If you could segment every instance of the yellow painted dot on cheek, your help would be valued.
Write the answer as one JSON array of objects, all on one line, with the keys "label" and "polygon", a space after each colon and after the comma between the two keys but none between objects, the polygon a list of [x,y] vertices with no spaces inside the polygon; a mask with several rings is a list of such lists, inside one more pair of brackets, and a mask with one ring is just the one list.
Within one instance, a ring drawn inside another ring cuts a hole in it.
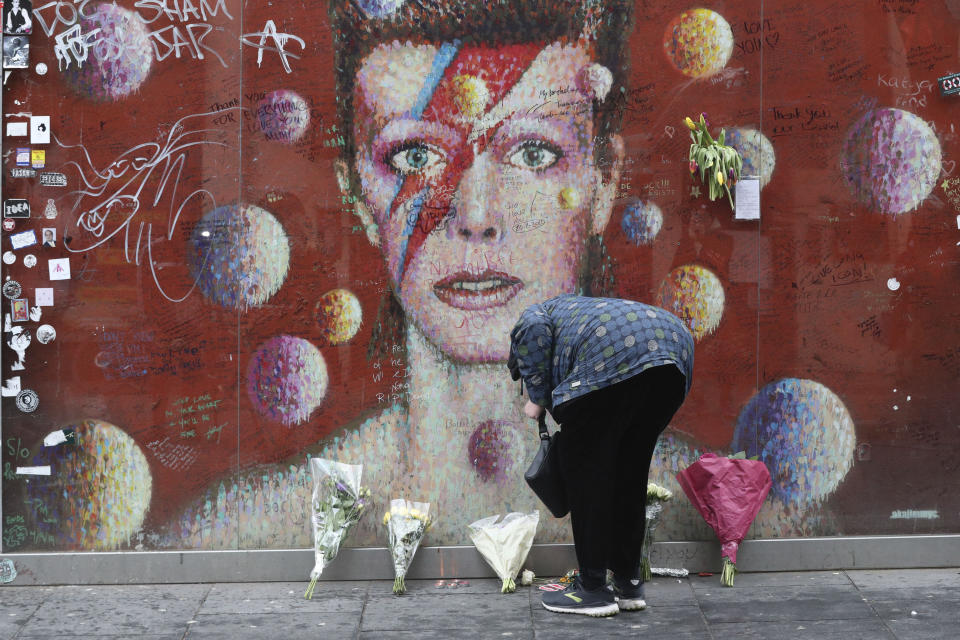
[{"label": "yellow painted dot on cheek", "polygon": [[581,199],[579,191],[571,187],[567,187],[560,190],[559,195],[560,206],[566,209],[571,209],[579,206]]},{"label": "yellow painted dot on cheek", "polygon": [[457,75],[452,80],[454,87],[453,100],[461,114],[469,118],[474,118],[483,114],[490,97],[489,91],[485,83],[482,79],[469,75]]}]

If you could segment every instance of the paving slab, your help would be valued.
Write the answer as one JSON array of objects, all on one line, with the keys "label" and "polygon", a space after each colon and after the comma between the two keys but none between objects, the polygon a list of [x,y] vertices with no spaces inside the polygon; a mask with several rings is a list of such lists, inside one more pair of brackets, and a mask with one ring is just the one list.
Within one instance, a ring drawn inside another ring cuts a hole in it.
[{"label": "paving slab", "polygon": [[119,585],[88,587],[56,587],[23,626],[22,636],[54,636],[86,635],[96,636],[153,634],[160,635],[182,633],[186,622],[198,609],[210,586],[195,584],[191,585]]},{"label": "paving slab", "polygon": [[529,598],[519,594],[502,595],[460,593],[439,595],[424,593],[413,593],[400,596],[390,595],[378,595],[371,590],[363,614],[361,631],[406,631],[452,629],[484,629],[489,632],[496,631],[502,632],[530,628],[530,609]]},{"label": "paving slab", "polygon": [[952,568],[948,569],[909,569],[887,570],[849,570],[845,572],[856,586],[861,589],[878,589],[928,587],[946,587],[960,589],[960,569]]},{"label": "paving slab", "polygon": [[644,585],[645,599],[649,607],[676,606],[695,606],[697,602],[689,580],[685,578],[680,579],[665,577],[657,577]]},{"label": "paving slab", "polygon": [[323,587],[318,583],[312,599],[304,598],[305,585],[298,583],[269,583],[250,585],[240,585],[220,584],[212,586],[199,611],[202,614],[272,614],[289,612],[294,613],[352,613],[358,616],[362,610],[367,587],[364,582],[329,584]]},{"label": "paving slab", "polygon": [[193,618],[189,625],[185,638],[191,640],[230,640],[239,639],[262,640],[266,638],[281,638],[285,640],[316,640],[324,638],[354,638],[359,630],[360,614],[302,612],[283,613],[199,614]]},{"label": "paving slab", "polygon": [[722,587],[718,585],[716,589],[696,591],[699,605],[709,624],[730,622],[813,620],[838,620],[872,618],[876,615],[853,586],[829,585],[817,587]]},{"label": "paving slab", "polygon": [[21,632],[22,627],[40,606],[47,596],[54,589],[50,587],[38,588],[24,587],[5,587],[0,589],[0,638],[6,640],[14,637]]},{"label": "paving slab", "polygon": [[714,638],[734,638],[738,640],[897,640],[894,635],[883,621],[872,619],[857,619],[853,620],[827,620],[776,622],[760,622],[714,623],[709,625]]},{"label": "paving slab", "polygon": [[594,637],[629,637],[656,638],[708,639],[710,636],[703,618],[698,608],[694,606],[678,606],[646,609],[642,611],[623,612],[607,618],[592,618],[588,616],[550,612],[537,603],[532,612],[534,629],[538,637],[577,637],[581,638]]},{"label": "paving slab", "polygon": [[449,640],[453,638],[468,638],[472,640],[531,640],[535,637],[532,629],[520,629],[505,631],[492,631],[479,628],[463,629],[455,631],[448,629],[426,629],[414,631],[365,631],[360,633],[358,637],[362,640]]},{"label": "paving slab", "polygon": [[[850,580],[844,572],[822,571],[805,572],[749,573],[738,573],[735,577],[735,588],[798,586],[843,585],[850,585]],[[689,581],[692,588],[699,590],[721,588],[719,573],[708,576],[690,575]]]}]

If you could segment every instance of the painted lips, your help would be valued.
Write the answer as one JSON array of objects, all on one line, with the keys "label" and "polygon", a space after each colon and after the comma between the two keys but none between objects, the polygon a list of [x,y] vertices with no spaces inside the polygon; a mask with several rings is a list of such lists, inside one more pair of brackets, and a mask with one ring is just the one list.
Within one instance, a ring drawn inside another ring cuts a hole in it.
[{"label": "painted lips", "polygon": [[434,284],[434,293],[443,303],[462,310],[481,310],[503,305],[513,298],[524,286],[520,280],[501,272],[486,270],[479,273],[460,272],[452,275]]}]

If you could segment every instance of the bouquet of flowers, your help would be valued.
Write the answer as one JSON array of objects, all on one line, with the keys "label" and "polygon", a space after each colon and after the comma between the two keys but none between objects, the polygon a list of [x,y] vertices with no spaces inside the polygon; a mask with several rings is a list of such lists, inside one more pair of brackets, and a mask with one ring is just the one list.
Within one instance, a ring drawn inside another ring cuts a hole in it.
[{"label": "bouquet of flowers", "polygon": [[678,474],[677,478],[684,492],[716,534],[722,544],[723,568],[720,581],[723,586],[733,586],[736,569],[736,556],[738,547],[758,512],[772,485],[770,474],[764,463],[754,459],[747,459],[742,452],[730,457],[720,457],[711,453],[705,454],[697,461]]},{"label": "bouquet of flowers", "polygon": [[315,565],[310,575],[311,580],[304,597],[311,600],[316,583],[323,570],[336,556],[342,542],[352,527],[359,521],[369,501],[370,491],[360,486],[362,465],[351,465],[320,458],[310,458],[309,465],[314,483],[312,498],[312,523],[315,548]]},{"label": "bouquet of flowers", "polygon": [[526,514],[515,512],[507,514],[499,523],[499,514],[478,520],[468,525],[471,539],[480,553],[502,580],[501,593],[512,593],[516,591],[516,577],[532,545],[539,520],[539,511]]},{"label": "bouquet of flowers", "polygon": [[742,159],[736,149],[725,144],[725,130],[721,129],[718,139],[714,141],[708,130],[709,124],[706,120],[705,115],[701,113],[698,123],[688,117],[683,121],[691,131],[692,142],[689,152],[689,166],[691,174],[695,174],[699,169],[701,180],[708,185],[708,194],[711,201],[721,198],[725,190],[731,206],[734,206],[730,186],[739,180],[742,168]]},{"label": "bouquet of flowers", "polygon": [[393,499],[390,504],[390,508],[384,516],[383,521],[388,530],[388,541],[395,572],[395,579],[393,589],[393,594],[402,594],[406,592],[405,581],[405,576],[426,529],[431,523],[429,516],[430,503],[413,502],[402,499]]},{"label": "bouquet of flowers", "polygon": [[650,562],[650,556],[653,534],[658,524],[665,502],[671,499],[673,495],[671,491],[654,483],[648,483],[645,517],[645,532],[642,547],[641,568],[642,578],[645,582],[652,579],[652,572]]}]

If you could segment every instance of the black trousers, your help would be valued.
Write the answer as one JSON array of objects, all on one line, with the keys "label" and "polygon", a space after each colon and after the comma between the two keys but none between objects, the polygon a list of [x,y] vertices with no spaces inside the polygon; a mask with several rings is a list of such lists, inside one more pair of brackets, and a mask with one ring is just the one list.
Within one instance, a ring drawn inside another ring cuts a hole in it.
[{"label": "black trousers", "polygon": [[646,489],[650,464],[658,438],[683,402],[685,390],[684,376],[674,365],[653,367],[617,384],[598,390],[557,406],[553,413],[561,425],[559,456],[569,503],[575,548],[581,576],[586,588],[594,589],[604,585],[608,568],[620,579],[640,578],[640,565],[645,527]]}]

